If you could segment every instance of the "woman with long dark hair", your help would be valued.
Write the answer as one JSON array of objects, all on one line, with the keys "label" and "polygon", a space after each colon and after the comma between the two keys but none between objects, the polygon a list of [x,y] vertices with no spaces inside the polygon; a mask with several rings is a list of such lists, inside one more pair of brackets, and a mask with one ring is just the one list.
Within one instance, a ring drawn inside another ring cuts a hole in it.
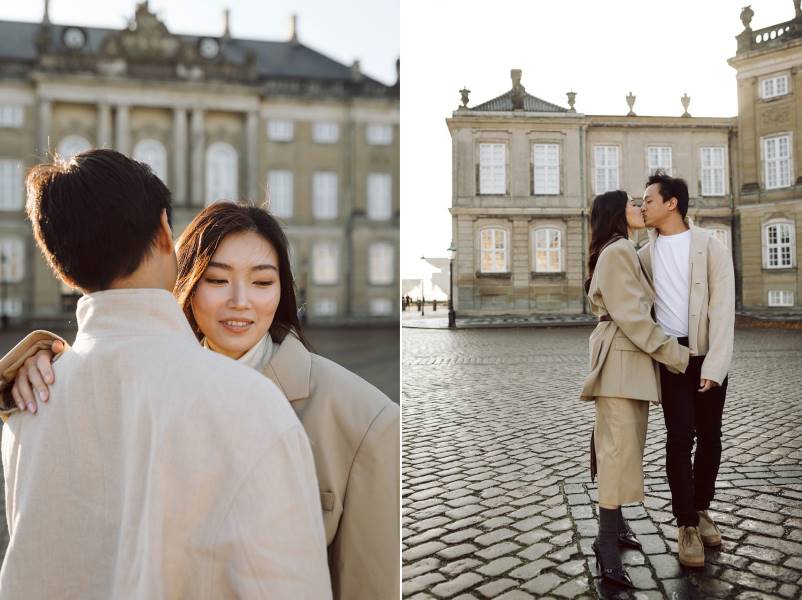
[{"label": "woman with long dark hair", "polygon": [[589,248],[588,277],[584,285],[592,311],[600,320],[590,337],[590,372],[584,383],[581,398],[595,401],[596,419],[591,444],[591,473],[598,476],[599,534],[592,545],[603,580],[627,587],[634,587],[620,560],[619,545],[640,549],[640,544],[622,516],[621,505],[643,501],[643,455],[650,402],[660,402],[658,372],[654,361],[666,364],[670,369],[684,372],[688,363],[688,349],[679,345],[677,339],[666,335],[651,317],[654,291],[640,264],[632,238],[634,231],[645,228],[641,212],[625,191],[610,191],[595,197],[591,211],[591,236]]},{"label": "woman with long dark hair", "polygon": [[[188,225],[177,242],[178,275],[174,293],[201,345],[260,371],[283,391],[304,427],[311,443],[318,480],[334,599],[379,600],[399,597],[399,495],[399,409],[383,393],[350,371],[311,352],[300,322],[286,236],[276,219],[262,208],[220,201],[202,210]],[[50,351],[41,351],[16,373],[14,397],[25,389],[26,403],[32,402],[31,381],[38,390],[47,385],[37,363],[43,354],[50,361]]]}]

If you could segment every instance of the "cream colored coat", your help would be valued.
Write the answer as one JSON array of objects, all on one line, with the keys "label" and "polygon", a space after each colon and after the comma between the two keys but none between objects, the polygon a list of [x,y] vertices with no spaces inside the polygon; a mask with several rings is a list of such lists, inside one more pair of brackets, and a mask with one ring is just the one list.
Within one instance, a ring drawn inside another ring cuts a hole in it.
[{"label": "cream colored coat", "polygon": [[54,365],[56,381],[51,388],[52,400],[36,414],[13,413],[4,426],[2,454],[6,483],[6,507],[10,541],[0,576],[0,598],[152,599],[301,598],[312,600],[331,597],[313,459],[305,432],[276,386],[255,372],[200,347],[172,295],[162,290],[113,290],[82,297],[77,312],[79,331],[75,344]]},{"label": "cream colored coat", "polygon": [[609,314],[613,320],[599,322],[590,337],[590,371],[583,385],[581,399],[588,400],[603,396],[658,402],[660,398],[659,369],[652,359],[680,372],[685,372],[689,358],[689,349],[679,345],[676,338],[667,336],[651,317],[651,310],[654,300],[654,291],[639,262],[634,244],[629,239],[621,239],[609,245],[600,253],[589,288],[588,295],[592,312],[597,316]]},{"label": "cream colored coat", "polygon": [[[733,265],[730,251],[714,236],[712,231],[693,226],[691,219],[687,219],[691,231],[688,316],[689,322],[689,348],[692,356],[704,356],[701,372],[701,378],[713,380],[720,385],[729,371],[733,350],[735,314],[735,290]],[[653,229],[648,232],[649,242],[638,253],[644,268],[650,279],[653,278],[653,249],[658,233]]]},{"label": "cream colored coat", "polygon": [[397,600],[400,596],[399,570],[400,566],[400,438],[398,406],[372,385],[334,362],[309,352],[294,336],[288,335],[265,367],[264,374],[279,386],[291,403],[309,437],[314,455],[324,521],[334,597],[344,600]]}]

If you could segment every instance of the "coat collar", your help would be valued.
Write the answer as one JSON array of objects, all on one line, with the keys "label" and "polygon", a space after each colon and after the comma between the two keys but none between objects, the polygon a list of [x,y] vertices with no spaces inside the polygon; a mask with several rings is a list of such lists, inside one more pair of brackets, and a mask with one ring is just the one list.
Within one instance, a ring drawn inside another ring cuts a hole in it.
[{"label": "coat collar", "polygon": [[264,369],[263,374],[276,384],[290,401],[308,398],[310,391],[311,361],[311,354],[293,334],[287,334]]}]

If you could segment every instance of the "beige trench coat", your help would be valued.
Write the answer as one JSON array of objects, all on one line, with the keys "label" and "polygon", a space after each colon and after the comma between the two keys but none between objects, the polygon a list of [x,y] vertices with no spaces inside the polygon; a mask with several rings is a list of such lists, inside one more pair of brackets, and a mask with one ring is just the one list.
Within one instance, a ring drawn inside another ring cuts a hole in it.
[{"label": "beige trench coat", "polygon": [[[735,290],[733,264],[730,252],[714,235],[712,231],[696,227],[688,217],[687,221],[691,231],[688,316],[689,322],[689,345],[691,356],[704,356],[701,372],[701,378],[713,380],[720,385],[728,373],[733,351],[735,312]],[[652,265],[654,243],[658,235],[655,229],[648,231],[649,243],[639,250],[638,254],[649,279],[653,277]]]},{"label": "beige trench coat", "polygon": [[590,371],[583,385],[580,398],[587,401],[602,396],[660,402],[659,369],[652,359],[680,372],[685,372],[689,358],[689,350],[678,343],[677,339],[666,335],[650,316],[654,298],[654,292],[650,282],[641,267],[634,244],[629,239],[621,239],[606,247],[599,256],[590,285],[588,295],[592,312],[597,316],[609,314],[613,321],[601,321],[590,335]]},{"label": "beige trench coat", "polygon": [[[312,447],[319,488],[334,598],[344,600],[396,600],[400,593],[399,571],[400,559],[400,428],[398,407],[376,388],[359,377],[333,362],[309,352],[294,336],[288,334],[262,372],[283,391],[304,427]],[[0,361],[0,376],[10,385],[23,361],[43,348],[49,348],[53,340],[61,338],[50,332],[38,331],[29,336],[27,345],[19,344]]]}]

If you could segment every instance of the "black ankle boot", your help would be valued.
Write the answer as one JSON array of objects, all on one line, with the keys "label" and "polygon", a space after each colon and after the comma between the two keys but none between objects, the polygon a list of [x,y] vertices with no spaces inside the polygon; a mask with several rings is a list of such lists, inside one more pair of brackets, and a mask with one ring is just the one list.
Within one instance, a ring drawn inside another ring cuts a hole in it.
[{"label": "black ankle boot", "polygon": [[628,588],[634,588],[633,584],[621,561],[618,546],[618,511],[599,507],[599,517],[600,524],[599,535],[592,545],[596,560],[597,571],[604,581]]},{"label": "black ankle boot", "polygon": [[640,550],[642,546],[635,534],[630,528],[623,516],[621,506],[618,509],[618,522],[617,526],[618,534],[618,541],[619,545]]}]

